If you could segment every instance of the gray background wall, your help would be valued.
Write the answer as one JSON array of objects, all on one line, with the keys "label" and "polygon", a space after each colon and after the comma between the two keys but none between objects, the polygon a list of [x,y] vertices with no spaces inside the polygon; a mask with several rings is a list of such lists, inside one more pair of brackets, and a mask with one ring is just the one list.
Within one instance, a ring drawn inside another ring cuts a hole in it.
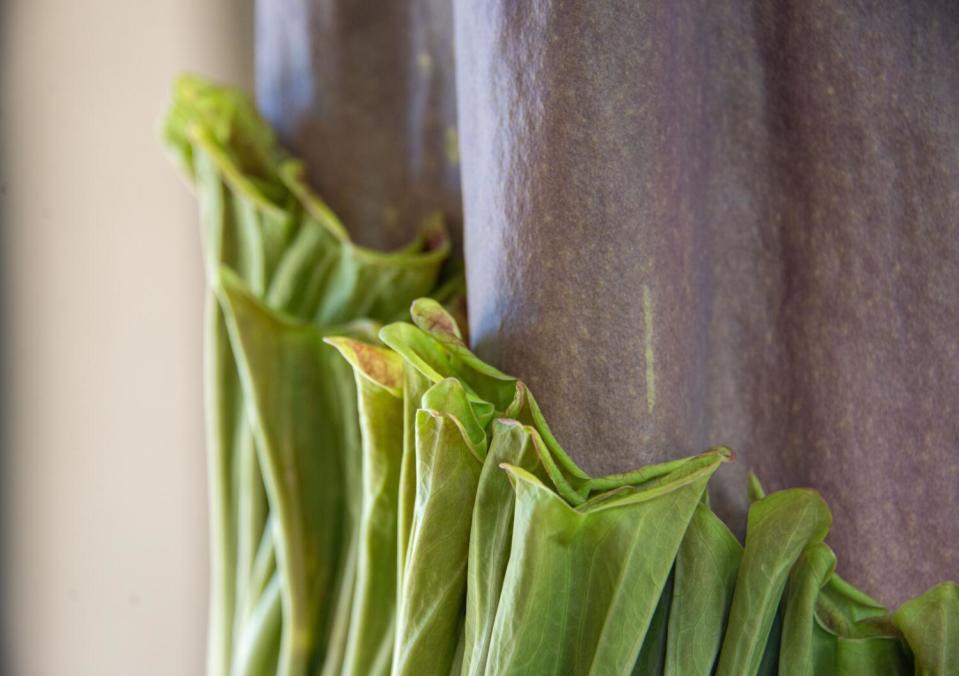
[{"label": "gray background wall", "polygon": [[187,69],[250,86],[252,67],[252,0],[170,0],[148,3],[119,0],[15,0],[3,4],[0,43],[0,134],[2,138],[3,320],[5,408],[2,483],[4,538],[2,551],[5,674],[32,675],[199,674],[203,671],[207,599],[206,509],[201,390],[202,281],[194,200],[162,153],[153,131],[176,73]]}]

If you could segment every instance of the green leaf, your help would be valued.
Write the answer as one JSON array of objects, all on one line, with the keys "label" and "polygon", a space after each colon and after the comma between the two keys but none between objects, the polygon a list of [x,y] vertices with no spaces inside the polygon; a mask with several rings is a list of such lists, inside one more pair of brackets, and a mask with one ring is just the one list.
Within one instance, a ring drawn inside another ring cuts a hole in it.
[{"label": "green leaf", "polygon": [[748,499],[750,504],[762,499],[767,495],[757,475],[750,470],[747,475],[747,491]]},{"label": "green leaf", "polygon": [[780,659],[780,674],[818,674],[822,673],[891,675],[911,673],[911,661],[898,632],[889,620],[887,610],[877,602],[851,586],[834,573],[835,556],[825,544],[817,543],[808,547],[792,570],[786,593],[786,610]]},{"label": "green leaf", "polygon": [[470,411],[465,391],[458,381],[450,379],[435,385],[422,399],[439,408],[417,410],[415,421],[415,476],[416,492],[407,550],[403,561],[397,617],[397,628],[392,673],[397,675],[446,674],[452,669],[461,631],[466,590],[466,573],[472,509],[485,451],[485,437],[475,417],[456,418],[449,411]]},{"label": "green leaf", "polygon": [[664,673],[667,655],[667,637],[668,625],[671,615],[671,610],[674,588],[674,574],[671,573],[664,588],[649,625],[638,657],[632,671],[636,676]]},{"label": "green leaf", "polygon": [[401,355],[408,364],[431,383],[435,384],[448,377],[453,377],[460,381],[470,400],[487,408],[487,421],[494,411],[504,412],[516,397],[516,379],[503,375],[497,375],[483,368],[483,364],[464,348],[456,350],[420,328],[405,322],[396,322],[383,327],[379,335],[382,341]]},{"label": "green leaf", "polygon": [[[219,305],[211,298],[207,311],[206,360],[207,366],[206,393],[212,537],[211,622],[208,669],[213,674],[226,674],[231,668],[234,633],[239,633],[260,598],[247,590],[254,551],[265,534],[265,515],[264,494],[252,436],[243,408],[234,358]],[[203,232],[209,276],[213,281],[223,263],[239,272],[251,287],[263,288],[267,273],[263,244],[270,234],[284,231],[288,220],[283,215],[269,211],[261,212],[234,199],[224,186],[216,164],[206,152],[199,148],[195,154],[195,175],[198,192],[202,195]]]},{"label": "green leaf", "polygon": [[[218,286],[222,266],[235,275],[236,288],[295,319],[310,321],[320,328],[364,316],[380,320],[394,319],[415,298],[433,291],[450,243],[440,218],[430,218],[412,243],[399,251],[381,254],[352,244],[343,225],[303,181],[303,167],[280,150],[271,131],[242,91],[213,84],[193,75],[178,80],[173,102],[162,124],[162,138],[199,198],[207,274],[211,287]],[[234,637],[247,633],[245,627],[260,603],[273,557],[273,529],[266,526],[272,510],[258,459],[266,453],[258,448],[245,411],[251,407],[239,385],[234,355],[220,304],[210,299],[207,334],[207,393],[212,559],[208,673],[226,676],[232,671],[235,654]],[[326,669],[335,669],[344,649],[351,607],[352,565],[336,571],[341,583],[334,610],[325,613],[330,619]],[[347,389],[333,381],[330,386],[353,400],[352,386],[347,377]],[[356,422],[352,419],[346,433],[356,435]],[[360,491],[349,503],[359,505]]]},{"label": "green leaf", "polygon": [[830,549],[822,543],[813,543],[806,548],[791,571],[786,596],[786,609],[783,625],[780,655],[780,673],[787,676],[813,675],[830,671],[835,661],[835,653],[824,650],[814,638],[816,604],[821,589],[833,573],[835,566],[835,557]]},{"label": "green leaf", "polygon": [[394,635],[397,571],[393,564],[397,556],[397,511],[400,467],[402,458],[402,436],[403,414],[402,387],[403,365],[398,355],[387,349],[348,338],[327,338],[326,342],[337,348],[354,369],[358,398],[359,421],[363,448],[362,477],[362,511],[360,519],[356,582],[352,602],[352,611],[342,673],[373,676],[390,673]]},{"label": "green leaf", "polygon": [[335,613],[330,613],[339,590],[350,588],[347,562],[350,555],[353,519],[357,510],[349,503],[359,498],[355,459],[359,455],[353,436],[346,428],[354,422],[352,383],[347,365],[322,341],[322,334],[312,327],[284,320],[262,306],[231,273],[223,271],[218,289],[237,360],[247,411],[256,439],[272,514],[277,567],[280,572],[284,626],[277,674],[296,676],[305,673],[319,640],[332,633]]},{"label": "green leaf", "polygon": [[792,489],[773,493],[751,504],[748,516],[746,543],[737,577],[736,585],[729,616],[727,631],[723,641],[717,673],[721,676],[742,676],[760,673],[760,669],[790,570],[807,545],[822,541],[831,526],[831,513],[822,498],[812,490]]},{"label": "green leaf", "polygon": [[248,621],[242,625],[242,630],[237,634],[238,640],[233,670],[238,676],[254,676],[267,673],[276,673],[279,654],[279,647],[282,628],[281,582],[278,575],[274,574],[252,612]]},{"label": "green leaf", "polygon": [[709,478],[725,458],[717,452],[691,458],[670,474],[641,488],[626,487],[598,496],[575,509],[527,470],[506,465],[516,492],[512,546],[491,640],[487,674],[600,674],[629,673],[633,668],[687,526]]},{"label": "green leaf", "polygon": [[668,627],[665,673],[687,676],[708,675],[712,673],[719,651],[728,616],[736,581],[736,575],[742,555],[742,547],[722,521],[703,504],[699,504],[696,508],[677,555],[675,566],[675,578]]},{"label": "green leaf", "polygon": [[535,430],[516,421],[501,419],[492,424],[492,440],[480,475],[473,509],[469,549],[468,580],[463,667],[463,675],[481,676],[487,673],[487,658],[500,596],[511,549],[515,494],[508,477],[500,466],[506,464],[523,468],[545,481],[546,475],[539,460],[542,449],[537,449]]},{"label": "green leaf", "polygon": [[945,582],[933,587],[921,595],[903,604],[893,615],[893,622],[901,630],[915,657],[915,674],[925,676],[942,676],[959,674],[959,585],[953,582]]}]

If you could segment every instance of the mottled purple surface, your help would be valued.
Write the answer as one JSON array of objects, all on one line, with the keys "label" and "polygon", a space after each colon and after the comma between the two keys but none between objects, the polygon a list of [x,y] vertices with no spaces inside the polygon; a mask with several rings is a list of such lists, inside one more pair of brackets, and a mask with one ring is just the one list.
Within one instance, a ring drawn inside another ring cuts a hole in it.
[{"label": "mottled purple surface", "polygon": [[447,0],[258,0],[256,23],[257,102],[285,145],[305,159],[311,181],[360,243],[386,250],[406,244],[426,216],[439,209],[445,213],[458,244],[461,221],[451,2]]},{"label": "mottled purple surface", "polygon": [[[455,0],[459,127],[473,342],[483,357],[529,382],[562,443],[592,472],[619,470],[728,444],[739,458],[717,476],[714,506],[728,518],[743,524],[746,470],[753,467],[769,487],[812,486],[824,493],[834,512],[833,544],[842,575],[891,604],[959,573],[959,4],[955,2],[731,1],[624,2]],[[376,2],[260,0],[258,4],[258,99],[286,144],[307,158],[314,183],[362,242],[387,248],[406,240],[422,215],[437,207],[458,215],[451,0]]]},{"label": "mottled purple surface", "polygon": [[959,579],[959,10],[955,2],[561,2],[460,1],[456,4],[456,28],[466,250],[472,335],[481,356],[530,383],[561,442],[592,471],[612,471],[726,444],[737,450],[738,462],[720,473],[715,497],[719,511],[732,516],[745,508],[745,470],[753,467],[770,488],[813,486],[823,493],[835,513],[831,543],[839,554],[839,572],[887,602],[898,602],[945,578]]}]

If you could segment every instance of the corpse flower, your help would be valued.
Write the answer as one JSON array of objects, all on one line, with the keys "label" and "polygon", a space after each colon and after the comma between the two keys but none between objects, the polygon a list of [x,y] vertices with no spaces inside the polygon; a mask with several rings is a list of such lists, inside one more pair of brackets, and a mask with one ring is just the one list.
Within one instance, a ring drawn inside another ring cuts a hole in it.
[{"label": "corpse flower", "polygon": [[549,674],[959,674],[959,586],[945,582],[892,613],[836,575],[836,557],[825,542],[833,516],[816,491],[792,488],[767,495],[754,477],[744,545],[709,508],[708,481],[733,454],[725,447],[616,475],[589,477],[559,444],[528,387],[472,354],[451,308],[462,308],[463,280],[443,267],[451,247],[440,220],[431,218],[408,248],[386,254],[352,244],[343,225],[302,179],[302,165],[280,152],[269,129],[242,93],[189,76],[178,83],[163,138],[199,198],[209,288],[206,363],[212,561],[209,674],[299,676]]}]

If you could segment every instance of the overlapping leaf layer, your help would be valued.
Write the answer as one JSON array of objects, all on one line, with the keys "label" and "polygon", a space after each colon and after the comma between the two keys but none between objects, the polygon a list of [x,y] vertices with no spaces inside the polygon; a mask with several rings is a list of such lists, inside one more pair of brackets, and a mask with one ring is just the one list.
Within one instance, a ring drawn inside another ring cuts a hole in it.
[{"label": "overlapping leaf layer", "polygon": [[461,302],[461,282],[440,283],[449,245],[440,220],[432,219],[407,249],[381,254],[354,246],[340,222],[302,180],[302,166],[279,152],[270,131],[243,94],[190,77],[179,81],[163,135],[199,197],[210,294],[206,345],[212,569],[209,674],[302,676],[548,674],[959,674],[959,586],[945,582],[892,614],[835,575],[835,557],[824,541],[832,520],[827,506],[813,490],[786,490],[765,496],[755,481],[744,547],[708,508],[707,481],[731,455],[725,448],[620,475],[590,478],[560,448],[527,387],[472,355],[448,306]]}]

